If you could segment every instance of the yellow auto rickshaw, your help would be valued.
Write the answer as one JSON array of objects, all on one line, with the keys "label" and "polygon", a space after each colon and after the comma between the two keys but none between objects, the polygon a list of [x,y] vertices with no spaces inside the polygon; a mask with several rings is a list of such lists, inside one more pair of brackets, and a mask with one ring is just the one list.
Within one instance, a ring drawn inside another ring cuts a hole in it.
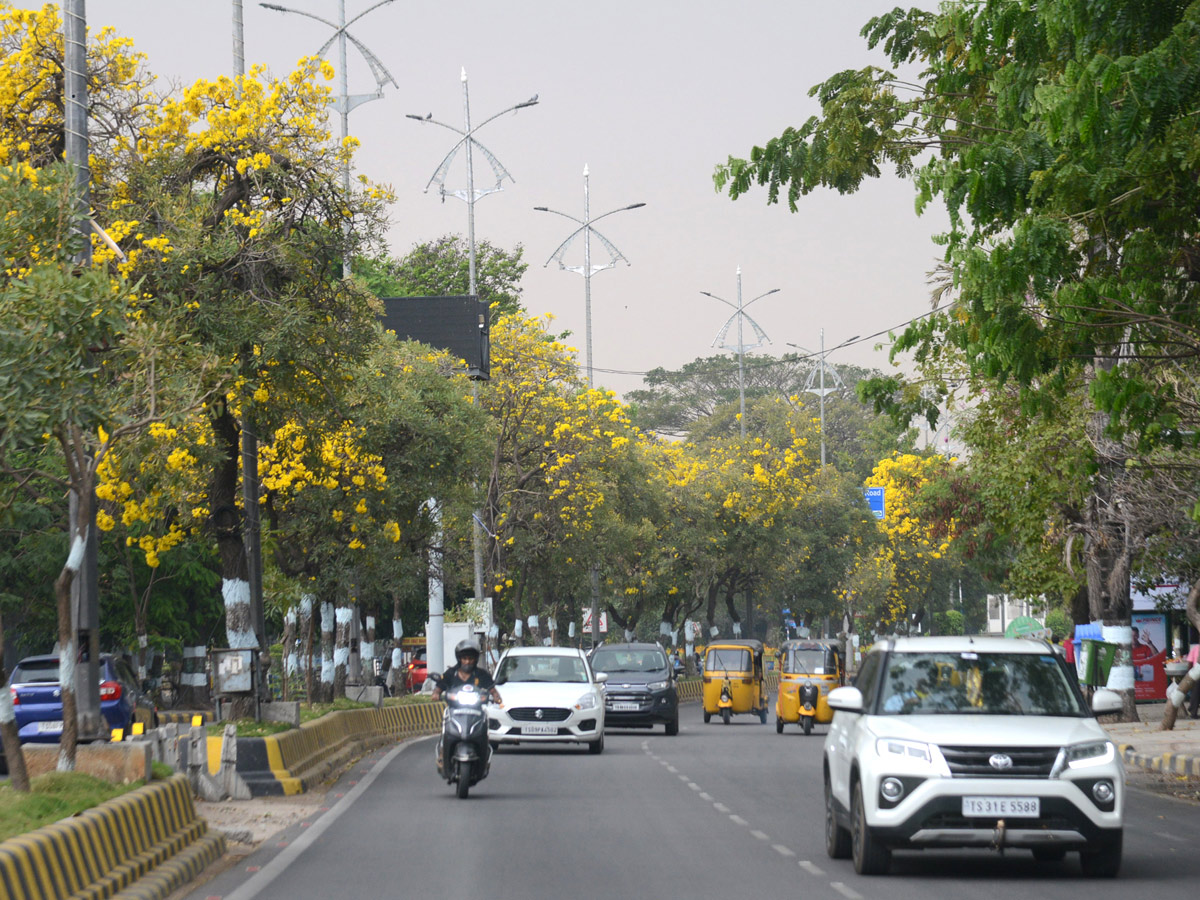
[{"label": "yellow auto rickshaw", "polygon": [[829,690],[844,684],[845,676],[841,650],[837,641],[799,640],[788,640],[780,648],[781,668],[780,681],[776,704],[776,733],[782,733],[785,724],[799,724],[806,735],[810,734],[814,724],[828,724],[834,716],[826,700]]},{"label": "yellow auto rickshaw", "polygon": [[709,723],[713,715],[720,715],[726,725],[733,714],[749,714],[759,715],[760,722],[765,723],[767,718],[768,697],[764,679],[763,644],[756,640],[715,641],[707,646],[704,662],[703,689],[704,722]]}]

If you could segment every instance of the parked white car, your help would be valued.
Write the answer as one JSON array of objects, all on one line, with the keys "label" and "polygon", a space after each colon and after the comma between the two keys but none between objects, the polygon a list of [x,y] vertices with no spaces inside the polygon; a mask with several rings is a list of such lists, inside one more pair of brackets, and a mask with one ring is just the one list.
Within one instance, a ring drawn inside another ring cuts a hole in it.
[{"label": "parked white car", "polygon": [[587,744],[589,752],[596,754],[603,752],[605,715],[604,686],[607,676],[603,673],[594,673],[584,653],[574,648],[556,647],[514,647],[505,652],[498,665],[494,680],[503,702],[489,706],[489,739],[494,747],[504,743],[539,743],[570,742]]},{"label": "parked white car", "polygon": [[827,700],[836,712],[824,745],[827,853],[834,858],[851,857],[859,874],[886,874],[893,849],[942,847],[1027,848],[1041,861],[1062,860],[1068,851],[1079,851],[1084,875],[1113,878],[1118,872],[1122,855],[1124,771],[1115,746],[1094,716],[1121,710],[1120,696],[1113,691],[1097,690],[1089,710],[1073,673],[1049,644],[1040,641],[963,637],[896,638],[874,645],[863,661],[854,686],[831,690]]}]

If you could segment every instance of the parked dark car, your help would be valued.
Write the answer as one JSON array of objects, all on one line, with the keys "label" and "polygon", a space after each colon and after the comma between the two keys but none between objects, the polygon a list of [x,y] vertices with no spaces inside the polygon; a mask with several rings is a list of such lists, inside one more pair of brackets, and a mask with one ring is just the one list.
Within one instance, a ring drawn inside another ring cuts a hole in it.
[{"label": "parked dark car", "polygon": [[673,666],[662,646],[656,643],[620,643],[599,645],[591,654],[592,667],[597,672],[607,673],[605,728],[650,727],[663,724],[667,735],[678,734],[678,700]]},{"label": "parked dark car", "polygon": [[[17,726],[21,743],[58,743],[62,732],[62,705],[59,681],[59,660],[56,654],[23,658],[14,668],[10,680]],[[100,710],[110,729],[123,728],[127,735],[133,722],[142,722],[148,730],[158,723],[152,699],[142,689],[132,668],[123,659],[105,654],[100,657]]]}]

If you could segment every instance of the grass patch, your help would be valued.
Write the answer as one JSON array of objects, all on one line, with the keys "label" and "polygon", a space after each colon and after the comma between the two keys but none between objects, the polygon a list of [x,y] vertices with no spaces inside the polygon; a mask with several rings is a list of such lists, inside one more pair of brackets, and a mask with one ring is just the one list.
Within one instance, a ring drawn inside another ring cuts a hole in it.
[{"label": "grass patch", "polygon": [[383,704],[386,707],[398,706],[417,705],[433,702],[431,696],[426,694],[411,694],[398,697],[389,697],[384,699]]},{"label": "grass patch", "polygon": [[86,810],[143,785],[142,780],[126,785],[115,784],[78,772],[53,772],[33,778],[31,782],[31,792],[27,794],[15,791],[8,783],[0,785],[0,840],[5,840]]},{"label": "grass patch", "polygon": [[[315,720],[334,711],[367,708],[375,708],[373,703],[353,701],[343,697],[337,699],[330,703],[300,704],[299,712],[301,724]],[[259,721],[252,719],[243,719],[234,721],[237,737],[261,737],[279,734],[290,730],[291,726],[287,723]],[[210,736],[222,736],[226,722],[207,725],[207,731]]]},{"label": "grass patch", "polygon": [[157,761],[152,761],[151,765],[152,775],[152,780],[165,780],[171,778],[175,774],[175,770],[170,766],[164,763]]}]

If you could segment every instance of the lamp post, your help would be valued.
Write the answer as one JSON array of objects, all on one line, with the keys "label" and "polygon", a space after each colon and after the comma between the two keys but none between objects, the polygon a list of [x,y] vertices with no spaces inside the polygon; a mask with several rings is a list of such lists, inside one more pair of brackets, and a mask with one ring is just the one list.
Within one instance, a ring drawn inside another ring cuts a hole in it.
[{"label": "lamp post", "polygon": [[[261,2],[260,7],[283,13],[292,13],[313,19],[335,29],[334,33],[320,48],[315,55],[322,58],[334,42],[338,42],[338,55],[339,93],[334,105],[340,116],[342,145],[349,135],[348,126],[349,113],[360,105],[383,97],[383,86],[389,82],[398,89],[398,83],[376,55],[357,38],[347,31],[348,27],[379,7],[389,4],[394,0],[380,0],[347,22],[345,8],[345,0],[338,0],[339,19],[336,23],[311,13],[271,3]],[[347,42],[353,43],[367,62],[377,83],[375,93],[350,95],[348,91],[347,56]],[[350,179],[348,158],[343,161],[342,174],[342,192],[348,196]],[[348,277],[350,268],[349,262],[343,257],[343,277]],[[343,232],[348,233],[350,227],[348,220],[343,226]]]},{"label": "lamp post", "polygon": [[[643,202],[633,203],[607,212],[593,218],[590,213],[589,169],[586,163],[583,170],[584,186],[584,219],[543,206],[535,207],[535,211],[552,213],[569,219],[579,226],[560,244],[547,260],[544,267],[549,265],[550,261],[557,260],[561,270],[572,271],[583,275],[585,287],[585,321],[587,382],[589,389],[594,386],[594,377],[592,349],[591,304],[590,280],[594,273],[615,267],[618,260],[625,260],[627,267],[630,263],[611,241],[593,227],[594,223],[622,211],[637,209],[646,206]],[[589,572],[591,587],[591,634],[593,647],[599,645],[599,569],[594,563]],[[563,258],[571,245],[582,233],[583,239],[584,258],[582,266],[568,266]],[[591,252],[591,239],[593,232],[609,253],[609,260],[603,264],[593,266]]]},{"label": "lamp post", "polygon": [[[407,118],[440,126],[459,134],[460,138],[446,155],[426,185],[425,192],[436,182],[443,200],[448,194],[466,202],[468,213],[469,293],[473,296],[478,296],[476,269],[476,252],[474,222],[474,206],[476,201],[482,197],[502,190],[504,178],[516,181],[499,160],[473,135],[492,121],[508,113],[537,105],[539,96],[535,93],[530,99],[513,105],[489,117],[477,126],[472,127],[469,100],[469,91],[467,74],[464,67],[461,72],[464,114],[464,128],[460,129],[452,125],[433,119],[432,113],[425,115],[406,114]],[[473,157],[476,148],[488,160],[496,179],[494,186],[479,189],[475,189]],[[460,149],[465,151],[467,189],[447,189],[445,182],[449,169]]]},{"label": "lamp post", "polygon": [[[756,348],[770,341],[764,330],[743,310],[756,301],[779,291],[779,288],[772,289],[743,304],[742,297],[742,272],[739,264],[736,271],[737,279],[737,296],[738,300],[736,305],[716,295],[703,290],[702,294],[730,306],[735,311],[726,321],[715,337],[712,346],[718,346],[738,353],[738,367],[740,412],[739,416],[741,439],[746,438],[744,375],[744,354],[746,350]],[[757,339],[754,344],[746,345],[744,341],[743,321],[749,321]],[[737,324],[737,345],[726,343],[729,330],[736,318]]]},{"label": "lamp post", "polygon": [[[810,371],[804,388],[805,392],[817,394],[819,398],[819,417],[821,468],[826,466],[826,451],[824,421],[825,403],[825,395],[845,387],[844,383],[836,370],[829,370],[838,387],[825,388],[826,357],[827,353],[824,343],[824,328],[820,332],[820,342],[819,363],[818,367]],[[845,340],[828,352],[839,349],[848,345],[859,339],[859,334]],[[787,345],[811,355],[807,349],[793,343]],[[813,380],[818,377],[819,372],[819,389],[813,389]]]},{"label": "lamp post", "polygon": [[[420,122],[437,125],[455,132],[460,138],[445,156],[425,187],[426,193],[435,182],[443,199],[449,194],[465,202],[468,213],[469,294],[478,299],[474,204],[477,200],[489,194],[502,191],[504,178],[516,181],[494,154],[475,138],[475,134],[492,121],[506,114],[537,105],[539,97],[536,93],[527,100],[501,110],[474,127],[471,122],[468,79],[464,66],[460,75],[463,93],[464,125],[462,129],[434,119],[431,111],[426,115],[406,114],[407,118]],[[472,518],[474,584],[476,600],[482,602],[484,598],[483,569],[483,542],[480,510],[476,510]],[[497,180],[493,186],[476,190],[474,178],[474,152],[477,148],[487,160]],[[446,179],[450,168],[460,149],[465,151],[467,185],[465,189],[446,189]],[[472,382],[473,400],[477,403],[477,388]]]},{"label": "lamp post", "polygon": [[[629,262],[613,243],[593,227],[594,223],[619,212],[641,208],[647,204],[640,202],[614,209],[593,218],[590,214],[589,170],[586,163],[583,170],[584,186],[584,218],[580,219],[572,215],[543,206],[535,207],[535,211],[548,212],[565,217],[580,225],[555,250],[543,266],[548,266],[551,261],[557,259],[560,269],[579,273],[584,277],[585,289],[585,319],[587,382],[590,389],[594,385],[593,372],[590,280],[594,273],[615,267],[618,260]],[[573,266],[565,264],[564,257],[571,244],[581,234],[583,235],[584,259],[582,266]],[[592,265],[591,238],[593,232],[609,253],[609,260],[604,264]],[[593,609],[593,633],[597,628],[596,611]]]}]

